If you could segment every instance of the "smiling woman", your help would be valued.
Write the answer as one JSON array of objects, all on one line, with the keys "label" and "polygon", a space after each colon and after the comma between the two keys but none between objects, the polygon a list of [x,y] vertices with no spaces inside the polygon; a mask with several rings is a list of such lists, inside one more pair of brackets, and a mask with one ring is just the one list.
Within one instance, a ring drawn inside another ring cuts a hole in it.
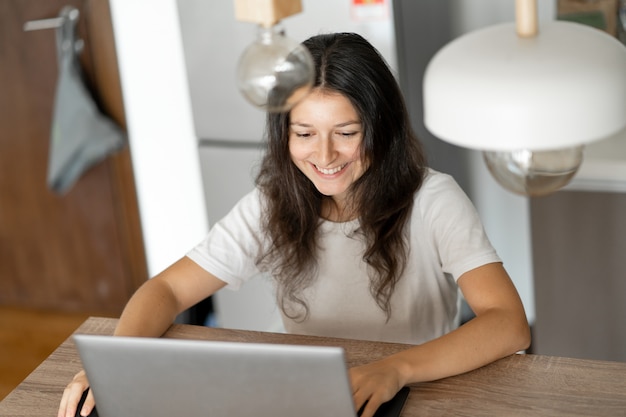
[{"label": "smiling woman", "polygon": [[289,149],[292,161],[315,186],[320,193],[331,198],[324,200],[321,216],[335,222],[351,220],[357,214],[347,204],[347,194],[352,184],[362,176],[368,165],[362,159],[361,144],[363,135],[359,116],[349,100],[340,94],[317,89],[295,106],[291,112],[291,120],[289,138]]}]

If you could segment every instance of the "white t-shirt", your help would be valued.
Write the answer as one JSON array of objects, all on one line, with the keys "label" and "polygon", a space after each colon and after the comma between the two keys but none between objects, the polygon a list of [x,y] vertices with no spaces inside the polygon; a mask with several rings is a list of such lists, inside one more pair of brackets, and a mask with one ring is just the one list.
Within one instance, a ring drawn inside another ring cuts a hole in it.
[{"label": "white t-shirt", "polygon": [[[422,186],[415,196],[415,202],[408,226],[410,252],[404,273],[398,281],[391,299],[392,312],[389,320],[370,294],[367,267],[362,258],[364,244],[354,232],[359,225],[358,220],[341,223],[322,221],[319,246],[318,276],[304,292],[310,314],[305,321],[299,322],[282,315],[286,331],[292,333],[418,344],[438,337],[458,327],[459,292],[456,281],[463,273],[486,264],[501,261],[489,241],[474,206],[453,179],[447,175],[430,169]],[[259,253],[269,242],[261,228],[261,192],[255,189],[243,198],[224,219],[215,224],[205,239],[186,255],[234,289],[260,273],[255,262]]]}]

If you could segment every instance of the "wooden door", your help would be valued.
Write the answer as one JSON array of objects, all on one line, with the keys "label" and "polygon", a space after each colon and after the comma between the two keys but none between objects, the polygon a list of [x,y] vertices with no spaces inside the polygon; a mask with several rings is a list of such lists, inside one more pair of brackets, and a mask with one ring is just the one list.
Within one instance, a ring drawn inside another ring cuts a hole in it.
[{"label": "wooden door", "polygon": [[125,129],[125,121],[108,0],[0,0],[0,305],[8,305],[90,313],[117,315],[136,288],[148,278],[130,156],[128,146],[89,169],[65,195],[59,195],[48,189],[46,184],[50,131],[58,72],[55,30],[23,31],[25,21],[57,17],[63,6],[70,5],[80,10],[78,33],[85,45],[80,57],[88,85],[101,109]]}]

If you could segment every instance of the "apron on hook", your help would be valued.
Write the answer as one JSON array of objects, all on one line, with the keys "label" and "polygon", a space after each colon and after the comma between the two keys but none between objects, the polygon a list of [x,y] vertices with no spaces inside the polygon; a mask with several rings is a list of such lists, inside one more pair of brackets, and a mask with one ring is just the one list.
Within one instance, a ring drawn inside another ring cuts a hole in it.
[{"label": "apron on hook", "polygon": [[122,147],[125,143],[125,134],[112,120],[101,113],[84,83],[78,57],[80,46],[75,37],[76,22],[78,18],[78,10],[67,6],[60,12],[64,22],[56,29],[56,39],[59,69],[59,74],[54,105],[48,166],[47,185],[55,192],[61,194],[66,193],[76,182],[85,171]]}]

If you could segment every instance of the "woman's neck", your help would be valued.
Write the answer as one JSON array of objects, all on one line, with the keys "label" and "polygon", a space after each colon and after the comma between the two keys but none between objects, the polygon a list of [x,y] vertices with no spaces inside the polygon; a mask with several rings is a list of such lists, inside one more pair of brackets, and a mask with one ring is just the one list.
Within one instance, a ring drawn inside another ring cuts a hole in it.
[{"label": "woman's neck", "polygon": [[325,198],[322,205],[322,210],[321,217],[329,221],[338,223],[347,222],[355,219],[358,217],[358,213],[356,209],[354,209],[352,204],[348,204],[346,200],[336,200],[332,198]]}]

